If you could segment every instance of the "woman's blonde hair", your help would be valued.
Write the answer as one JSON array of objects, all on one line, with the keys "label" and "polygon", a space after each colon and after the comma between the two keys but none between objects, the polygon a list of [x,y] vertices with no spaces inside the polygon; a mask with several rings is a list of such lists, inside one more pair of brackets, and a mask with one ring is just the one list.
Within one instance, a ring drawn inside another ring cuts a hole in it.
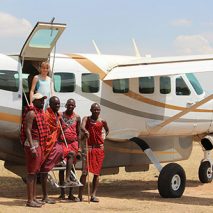
[{"label": "woman's blonde hair", "polygon": [[44,61],[40,63],[39,68],[39,73],[41,73],[41,67],[44,65],[48,65],[48,70],[50,70],[50,66],[48,61]]}]

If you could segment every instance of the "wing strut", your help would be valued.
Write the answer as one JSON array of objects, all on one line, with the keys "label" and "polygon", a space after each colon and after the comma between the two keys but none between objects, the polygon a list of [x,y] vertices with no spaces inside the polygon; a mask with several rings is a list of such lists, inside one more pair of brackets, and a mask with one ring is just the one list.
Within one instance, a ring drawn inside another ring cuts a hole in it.
[{"label": "wing strut", "polygon": [[132,40],[135,52],[136,57],[141,57],[139,50],[137,46],[134,38]]}]

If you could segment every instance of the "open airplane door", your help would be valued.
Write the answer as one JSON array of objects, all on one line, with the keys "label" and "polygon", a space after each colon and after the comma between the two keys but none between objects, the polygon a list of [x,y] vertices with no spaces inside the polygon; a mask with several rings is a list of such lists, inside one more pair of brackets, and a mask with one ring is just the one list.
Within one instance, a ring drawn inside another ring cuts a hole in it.
[{"label": "open airplane door", "polygon": [[27,104],[25,96],[28,96],[30,86],[29,83],[29,75],[38,74],[31,69],[34,62],[35,62],[39,65],[40,62],[48,59],[52,50],[56,44],[57,41],[66,27],[65,24],[48,23],[38,22],[28,37],[17,59],[17,54],[11,57],[0,54],[0,98],[1,96],[0,105],[0,127],[1,131],[0,136],[0,159],[5,161],[5,166],[6,168],[22,177],[25,177],[25,172],[22,166],[24,163],[23,147],[19,141],[21,122],[23,108]]},{"label": "open airplane door", "polygon": [[[24,106],[29,103],[28,102],[29,98],[29,93],[34,75],[38,74],[38,68],[42,60],[43,61],[48,60],[50,57],[51,52],[55,46],[59,38],[63,32],[66,27],[66,25],[65,24],[57,23],[52,23],[38,22],[28,37],[19,55],[21,64],[22,64],[22,74],[23,96],[24,94],[23,102],[23,106]],[[50,75],[51,77],[51,72]]]},{"label": "open airplane door", "polygon": [[56,43],[66,27],[66,25],[64,24],[52,23],[38,22],[35,26],[25,43],[21,51],[20,56],[23,60],[35,60],[39,61],[47,59],[49,57],[52,50],[56,44]]}]

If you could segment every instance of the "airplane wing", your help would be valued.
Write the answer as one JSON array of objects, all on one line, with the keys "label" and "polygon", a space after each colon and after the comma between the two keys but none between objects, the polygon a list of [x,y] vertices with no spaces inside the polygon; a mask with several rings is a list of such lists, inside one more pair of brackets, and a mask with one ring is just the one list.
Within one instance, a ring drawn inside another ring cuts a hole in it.
[{"label": "airplane wing", "polygon": [[119,65],[115,67],[105,76],[104,80],[112,80],[119,79],[136,78],[141,77],[156,76],[173,75],[187,73],[208,72],[213,71],[213,58],[208,57],[210,58],[206,58],[187,60],[181,60],[177,61],[173,60],[163,61],[157,61],[155,62],[152,58],[152,61],[143,62],[131,64],[127,64]]}]

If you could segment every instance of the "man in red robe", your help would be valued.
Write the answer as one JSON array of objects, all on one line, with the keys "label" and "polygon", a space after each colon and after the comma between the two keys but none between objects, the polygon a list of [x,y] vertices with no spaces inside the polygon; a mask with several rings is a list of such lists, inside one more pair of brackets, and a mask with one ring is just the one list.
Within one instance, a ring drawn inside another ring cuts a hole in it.
[{"label": "man in red robe", "polygon": [[33,106],[27,106],[23,114],[21,132],[21,141],[24,147],[26,161],[27,171],[27,190],[28,200],[25,206],[32,207],[40,207],[45,203],[36,199],[36,191],[37,173],[39,173],[42,161],[43,155],[42,151],[48,135],[49,131],[47,123],[45,119],[43,108],[44,104],[44,101],[47,97],[38,93],[34,94],[32,98]]},{"label": "man in red robe", "polygon": [[[87,154],[87,166],[86,166],[88,171],[94,174],[92,185],[91,202],[99,202],[99,200],[96,196],[96,193],[99,181],[99,177],[101,170],[104,158],[104,145],[103,128],[105,131],[107,136],[109,132],[109,129],[106,121],[100,118],[100,111],[101,111],[99,103],[95,103],[91,105],[91,109],[90,110],[92,114],[91,116],[87,116],[83,118],[82,123],[81,129],[86,139],[85,141],[86,141],[88,147]],[[79,198],[82,202],[82,195],[83,191],[86,181],[87,171],[83,171],[81,176],[80,181],[83,185],[83,186],[79,188]]]},{"label": "man in red robe", "polygon": [[58,97],[54,96],[52,96],[49,101],[49,103],[50,107],[48,108],[47,109],[45,116],[49,127],[50,133],[48,137],[43,151],[44,157],[43,163],[40,170],[41,174],[41,178],[43,197],[43,201],[50,204],[54,204],[56,202],[55,201],[49,198],[47,192],[47,184],[48,172],[59,162],[63,159],[63,150],[61,146],[57,141],[58,141],[58,137],[60,133],[60,116],[58,112],[58,111],[60,107],[60,101]]},{"label": "man in red robe", "polygon": [[[66,171],[65,182],[64,179],[64,171],[62,170],[59,171],[59,179],[60,185],[70,186],[69,194],[68,199],[77,202],[80,200],[72,194],[72,186],[75,186],[79,184],[70,180],[70,173],[73,168],[73,166],[76,162],[76,158],[79,154],[79,145],[78,140],[79,142],[80,125],[81,119],[80,121],[80,116],[75,113],[74,110],[76,106],[75,100],[73,99],[68,99],[65,106],[67,111],[63,112],[63,113],[61,117],[63,133],[59,136],[59,141],[61,145],[63,148],[64,153],[64,157],[66,161]],[[61,193],[59,198],[61,199],[65,199],[65,189],[61,187]]]}]

